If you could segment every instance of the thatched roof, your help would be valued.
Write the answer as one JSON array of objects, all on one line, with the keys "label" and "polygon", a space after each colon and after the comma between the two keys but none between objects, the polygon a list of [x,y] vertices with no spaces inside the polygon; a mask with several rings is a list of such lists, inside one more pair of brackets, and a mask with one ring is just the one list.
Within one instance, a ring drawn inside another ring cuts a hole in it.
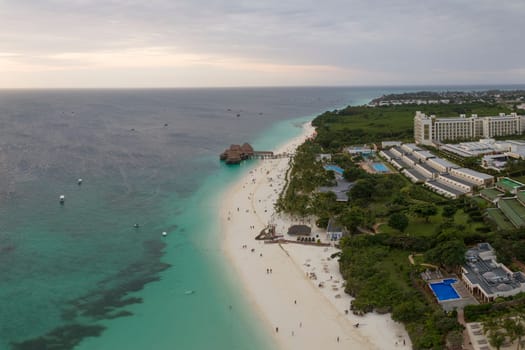
[{"label": "thatched roof", "polygon": [[244,143],[241,147],[243,152],[247,154],[248,155],[253,155],[254,151],[253,147],[249,144],[248,143]]},{"label": "thatched roof", "polygon": [[243,160],[248,159],[254,155],[254,151],[251,145],[245,142],[242,146],[238,144],[233,144],[227,149],[222,153],[220,155],[220,159],[225,161],[229,164],[238,164]]},{"label": "thatched roof", "polygon": [[310,227],[306,225],[294,225],[288,228],[288,234],[293,235],[309,235],[311,232],[312,231]]}]

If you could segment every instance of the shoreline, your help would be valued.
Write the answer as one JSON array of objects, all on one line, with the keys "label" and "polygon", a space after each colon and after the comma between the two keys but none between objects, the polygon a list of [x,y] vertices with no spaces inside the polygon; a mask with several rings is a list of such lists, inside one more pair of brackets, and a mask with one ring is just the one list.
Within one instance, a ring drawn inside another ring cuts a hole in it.
[{"label": "shoreline", "polygon": [[[278,243],[266,244],[262,241],[257,241],[253,238],[270,222],[276,225],[278,234],[288,235],[284,232],[293,222],[288,216],[275,214],[273,206],[284,184],[284,177],[289,166],[288,158],[258,161],[255,166],[227,189],[219,200],[222,246],[228,261],[235,271],[246,299],[265,327],[264,334],[272,337],[279,349],[338,349],[342,347],[365,349],[411,348],[410,341],[403,325],[392,321],[389,315],[368,314],[364,316],[356,316],[349,312],[351,297],[344,292],[344,285],[337,260],[330,259],[330,255],[338,251],[335,247],[309,246],[291,243],[285,244]],[[292,152],[316,131],[309,123],[304,123],[301,135],[292,139],[275,152]],[[312,225],[314,232],[323,232]],[[315,273],[315,280],[308,277]]]}]

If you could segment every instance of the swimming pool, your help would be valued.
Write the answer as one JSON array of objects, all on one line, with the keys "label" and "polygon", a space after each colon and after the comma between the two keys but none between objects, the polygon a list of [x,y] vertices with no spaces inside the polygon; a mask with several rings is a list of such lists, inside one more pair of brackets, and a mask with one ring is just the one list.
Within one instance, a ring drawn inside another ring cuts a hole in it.
[{"label": "swimming pool", "polygon": [[442,301],[454,299],[459,299],[460,297],[452,285],[454,283],[458,281],[455,279],[446,279],[441,281],[443,282],[430,283],[430,287],[439,301]]},{"label": "swimming pool", "polygon": [[382,163],[372,163],[372,165],[373,169],[377,172],[389,172],[389,169]]},{"label": "swimming pool", "polygon": [[344,171],[342,168],[336,165],[325,165],[324,168],[326,170],[331,170],[341,175],[343,175]]}]

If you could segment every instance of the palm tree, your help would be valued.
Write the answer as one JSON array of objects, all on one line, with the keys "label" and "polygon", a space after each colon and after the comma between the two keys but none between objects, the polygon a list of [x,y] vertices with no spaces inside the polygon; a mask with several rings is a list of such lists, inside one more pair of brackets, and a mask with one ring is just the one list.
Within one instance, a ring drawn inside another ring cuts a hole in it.
[{"label": "palm tree", "polygon": [[521,324],[520,320],[516,322],[516,319],[512,317],[507,317],[503,322],[502,327],[503,325],[503,330],[504,329],[509,341],[509,343],[512,343],[518,338],[516,333],[518,324]]},{"label": "palm tree", "polygon": [[516,349],[519,350],[521,346],[521,341],[523,336],[525,336],[525,327],[522,322],[524,321],[524,315],[520,312],[514,319],[514,321],[511,328],[512,328],[512,332],[514,337],[514,340],[517,340],[517,345]]},{"label": "palm tree", "polygon": [[491,346],[495,347],[498,350],[502,347],[506,340],[506,334],[503,330],[503,323],[501,318],[490,317],[483,322],[483,331],[485,335],[487,335],[488,340]]}]

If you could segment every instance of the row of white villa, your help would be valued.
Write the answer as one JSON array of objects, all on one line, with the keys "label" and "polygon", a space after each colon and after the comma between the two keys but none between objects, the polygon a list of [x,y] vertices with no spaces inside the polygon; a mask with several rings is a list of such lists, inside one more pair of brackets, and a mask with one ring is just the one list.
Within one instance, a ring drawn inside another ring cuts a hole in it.
[{"label": "row of white villa", "polygon": [[470,194],[477,188],[490,187],[494,182],[494,177],[490,175],[465,168],[439,157],[428,151],[421,149],[415,144],[408,143],[398,146],[394,146],[388,149],[383,149],[379,154],[414,183],[422,183],[430,189],[439,194],[449,198],[456,198],[465,194]]},{"label": "row of white villa", "polygon": [[455,118],[438,118],[434,115],[427,116],[427,115],[419,111],[415,113],[414,122],[414,136],[416,144],[438,146],[445,141],[486,138],[491,138],[497,136],[501,136],[521,134],[525,133],[525,116],[517,115],[515,112],[508,115],[501,113],[497,116],[479,117],[475,114],[469,117],[463,114]]}]

